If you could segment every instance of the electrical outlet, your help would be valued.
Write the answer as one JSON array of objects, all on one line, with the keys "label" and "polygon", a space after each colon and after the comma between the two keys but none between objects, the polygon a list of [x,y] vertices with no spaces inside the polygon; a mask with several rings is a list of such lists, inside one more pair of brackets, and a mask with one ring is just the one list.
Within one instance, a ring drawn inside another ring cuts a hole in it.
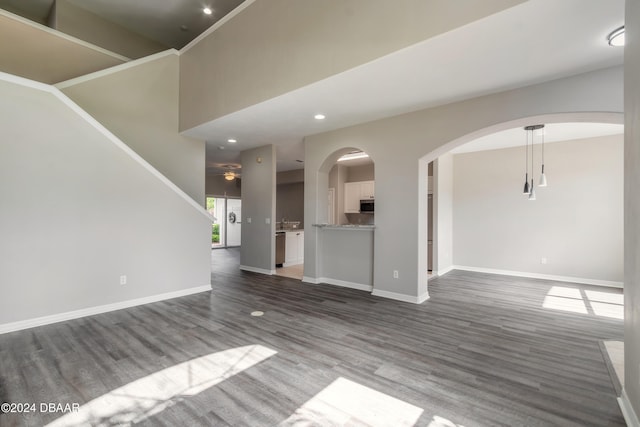
[{"label": "electrical outlet", "polygon": [[248,217],[247,219],[247,223],[249,223],[249,225],[252,221],[251,217]]},{"label": "electrical outlet", "polygon": [[124,285],[127,284],[127,276],[125,275],[121,275],[120,278],[120,285]]},{"label": "electrical outlet", "polygon": [[541,264],[547,264],[547,259],[546,257],[542,257],[541,260]]},{"label": "electrical outlet", "polygon": [[399,274],[398,270],[393,270],[393,277],[394,279],[398,279],[399,278]]},{"label": "electrical outlet", "polygon": [[265,223],[267,224],[271,224],[271,219],[269,218],[265,218]]}]

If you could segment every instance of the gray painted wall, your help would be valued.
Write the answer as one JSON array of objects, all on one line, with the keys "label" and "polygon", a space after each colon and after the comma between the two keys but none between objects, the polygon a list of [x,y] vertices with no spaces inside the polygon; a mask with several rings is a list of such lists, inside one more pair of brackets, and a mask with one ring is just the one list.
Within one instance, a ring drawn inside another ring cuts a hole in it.
[{"label": "gray painted wall", "polygon": [[205,193],[209,196],[221,196],[240,197],[241,195],[242,179],[235,179],[232,181],[225,180],[223,175],[207,175],[205,182]]},{"label": "gray painted wall", "polygon": [[347,182],[371,181],[375,180],[375,175],[374,164],[373,163],[369,164],[356,166],[351,166],[347,168]]},{"label": "gray painted wall", "polygon": [[373,286],[373,232],[369,230],[359,230],[320,228],[319,233],[322,257],[320,277],[347,282],[358,285]]},{"label": "gray painted wall", "polygon": [[276,180],[278,185],[283,184],[300,183],[304,183],[304,169],[298,169],[296,170],[292,170],[288,171],[278,172],[276,176]]},{"label": "gray painted wall", "polygon": [[[523,146],[511,148],[454,155],[453,230],[454,265],[476,267],[617,282],[622,283],[623,277],[623,136],[619,135],[547,144],[545,148],[545,169],[549,185],[543,189],[537,186],[540,169],[540,144],[534,146],[535,154],[534,177],[537,200],[530,201],[522,194],[525,155],[523,130]],[[547,264],[541,264],[541,258],[547,258]]]},{"label": "gray painted wall", "polygon": [[50,23],[53,28],[82,40],[129,58],[138,58],[168,49],[168,47],[142,36],[73,4],[65,0],[56,0],[52,8],[53,18]]},{"label": "gray painted wall", "polygon": [[[0,80],[0,127],[4,136],[0,149],[0,197],[2,201],[0,212],[0,284],[2,291],[0,302],[0,324],[19,321],[178,291],[210,284],[210,221],[198,210],[50,93]],[[128,275],[128,285],[119,285],[119,275]]]},{"label": "gray painted wall", "polygon": [[440,156],[433,164],[433,177],[434,181],[433,188],[434,233],[433,237],[433,268],[436,275],[449,270],[453,264],[453,198],[454,168],[453,155],[450,153]]},{"label": "gray painted wall", "polygon": [[243,217],[241,247],[241,268],[263,272],[272,272],[275,268],[276,172],[276,161],[275,148],[272,144],[254,149],[243,151],[241,155],[243,187],[242,202],[242,213]]},{"label": "gray painted wall", "polygon": [[299,183],[283,184],[277,185],[276,192],[276,221],[280,221],[284,218],[288,221],[300,221],[300,227],[304,227],[304,183],[300,182]]},{"label": "gray painted wall", "polygon": [[518,4],[524,0],[459,0],[455,2],[439,0],[368,0],[365,8],[359,0],[297,0],[258,0],[188,50],[183,52],[181,68],[181,129],[185,130],[265,100],[270,99],[383,56]]},{"label": "gray painted wall", "polygon": [[626,2],[626,20],[625,71],[624,75],[625,91],[625,215],[624,223],[625,241],[625,304],[625,391],[635,411],[636,416],[640,416],[640,309],[640,239],[640,194],[638,190],[640,186],[640,111],[640,2],[630,0]]},{"label": "gray painted wall", "polygon": [[[427,290],[426,220],[427,178],[428,163],[457,146],[472,139],[498,131],[530,124],[533,117],[548,122],[586,120],[596,116],[601,120],[621,121],[622,105],[622,67],[615,67],[424,110],[311,136],[305,137],[305,276],[315,278],[318,260],[316,232],[308,225],[326,220],[326,195],[328,184],[328,171],[324,169],[326,164],[333,164],[342,148],[355,146],[367,152],[375,163],[376,185],[376,218],[374,260],[374,288],[420,299]],[[398,269],[400,278],[393,280],[392,271]],[[391,141],[403,141],[401,151]]]},{"label": "gray painted wall", "polygon": [[62,91],[174,183],[199,203],[204,203],[205,189],[204,181],[205,171],[205,145],[203,141],[183,136],[178,133],[178,121],[179,55],[174,51],[154,60],[66,87]]}]

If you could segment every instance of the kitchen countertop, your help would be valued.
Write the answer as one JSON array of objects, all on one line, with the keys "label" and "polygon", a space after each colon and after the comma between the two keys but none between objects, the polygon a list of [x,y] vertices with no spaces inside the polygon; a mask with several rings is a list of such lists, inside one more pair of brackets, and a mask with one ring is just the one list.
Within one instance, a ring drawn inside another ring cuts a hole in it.
[{"label": "kitchen countertop", "polygon": [[275,232],[277,233],[296,232],[302,232],[305,230],[302,228],[283,228],[285,229],[276,228]]},{"label": "kitchen countertop", "polygon": [[328,229],[361,230],[371,230],[375,229],[375,225],[353,225],[349,224],[345,225],[331,224],[311,224],[315,227]]}]

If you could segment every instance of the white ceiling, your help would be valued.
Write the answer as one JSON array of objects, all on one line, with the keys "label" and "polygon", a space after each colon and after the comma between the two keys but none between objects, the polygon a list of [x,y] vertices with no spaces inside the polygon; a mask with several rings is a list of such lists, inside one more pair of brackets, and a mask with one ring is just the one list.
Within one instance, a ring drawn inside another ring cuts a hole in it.
[{"label": "white ceiling", "polygon": [[[551,123],[544,126],[544,142],[549,143],[589,138],[612,135],[618,135],[624,133],[624,126],[620,124],[592,123]],[[526,144],[527,132],[522,128],[514,128],[476,139],[453,150],[455,154],[522,146]],[[536,130],[535,137],[535,144],[541,143],[541,138]]]},{"label": "white ceiling", "polygon": [[[304,136],[403,113],[589,71],[622,64],[623,49],[609,47],[606,41],[607,34],[624,23],[624,0],[530,0],[522,4],[313,84],[193,128],[185,133],[208,141],[208,158],[210,162],[220,153],[212,148],[226,145],[225,140],[232,134],[239,142],[229,149],[238,153],[242,150],[268,144],[275,144],[278,149],[278,170],[299,169],[301,164],[294,160],[304,156],[302,141]],[[322,123],[312,119],[316,112],[323,112],[327,118]]]},{"label": "white ceiling", "polygon": [[[606,42],[606,34],[624,23],[624,0],[529,0],[519,5],[313,84],[193,128],[185,133],[207,141],[207,165],[209,171],[221,171],[220,165],[239,163],[239,153],[243,150],[267,144],[276,144],[279,170],[301,169],[304,156],[303,136],[309,135],[395,115],[598,69],[623,64],[623,49],[609,47]],[[181,47],[242,2],[237,0],[68,0],[77,5],[167,45]],[[42,22],[54,0],[0,0],[0,7]],[[214,15],[206,18],[201,12],[205,4],[214,8]],[[320,123],[312,118],[319,111],[328,117]],[[225,142],[231,134],[239,141],[234,146]],[[180,31],[180,25],[188,25],[189,32]]]}]

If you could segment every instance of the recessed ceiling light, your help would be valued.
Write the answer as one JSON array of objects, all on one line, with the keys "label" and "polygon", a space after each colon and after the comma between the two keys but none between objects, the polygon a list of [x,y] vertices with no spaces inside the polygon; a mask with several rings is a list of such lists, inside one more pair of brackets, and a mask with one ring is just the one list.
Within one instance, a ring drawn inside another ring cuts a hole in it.
[{"label": "recessed ceiling light", "polygon": [[323,114],[316,114],[314,117],[314,119],[319,120],[323,120],[327,117]]},{"label": "recessed ceiling light", "polygon": [[624,26],[621,26],[609,34],[607,37],[608,42],[610,46],[619,47],[621,47],[625,45],[625,30]]},{"label": "recessed ceiling light", "polygon": [[212,9],[208,7],[204,7],[203,9],[203,13],[207,15],[211,15],[212,13]]},{"label": "recessed ceiling light", "polygon": [[233,138],[227,140],[229,141],[226,142],[233,144],[237,142],[237,140],[235,139],[231,139]]},{"label": "recessed ceiling light", "polygon": [[258,317],[263,316],[264,314],[264,312],[260,311],[253,311],[252,313],[251,311],[251,316]]}]

